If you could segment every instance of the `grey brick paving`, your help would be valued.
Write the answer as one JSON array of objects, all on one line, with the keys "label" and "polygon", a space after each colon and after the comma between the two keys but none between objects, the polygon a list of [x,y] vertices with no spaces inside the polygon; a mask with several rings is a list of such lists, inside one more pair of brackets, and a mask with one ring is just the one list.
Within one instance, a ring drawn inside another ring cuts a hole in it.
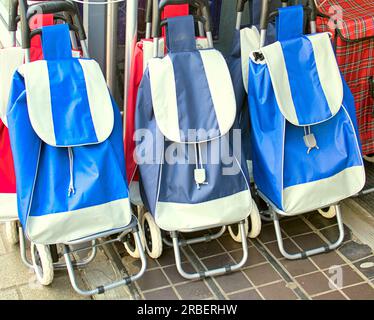
[{"label": "grey brick paving", "polygon": [[[248,240],[250,251],[248,263],[244,266],[242,271],[226,277],[222,276],[201,281],[178,280],[172,249],[165,249],[164,254],[160,259],[150,261],[146,276],[131,287],[122,287],[99,296],[83,297],[77,294],[72,288],[66,271],[57,271],[53,283],[47,287],[40,286],[37,282],[33,271],[24,266],[21,260],[18,245],[12,246],[7,243],[4,236],[4,228],[0,225],[0,299],[32,299],[36,300],[67,299],[153,299],[157,298],[168,299],[287,299],[366,299],[374,299],[373,267],[366,269],[360,268],[361,262],[372,262],[374,258],[373,250],[349,235],[341,249],[331,253],[310,258],[300,261],[288,261],[281,257],[274,242],[274,228],[269,224],[264,227],[261,237],[256,240]],[[128,256],[124,250],[109,250],[107,246],[105,250],[99,250],[97,258],[85,269],[76,270],[79,285],[83,288],[93,288],[108,281],[117,279],[137,271],[139,267],[139,261]],[[227,257],[231,261],[239,259],[240,251],[227,234],[212,243],[214,250],[210,251],[209,243],[187,247],[183,250],[188,270],[198,270],[206,265],[211,267],[222,262],[223,257]],[[319,229],[327,227],[320,224],[320,218],[305,217],[292,218],[291,222],[283,221],[285,242],[296,251],[305,245],[312,246],[329,240]],[[341,267],[344,280],[341,287],[329,287],[330,268],[333,264]],[[107,258],[114,252],[118,259]],[[302,226],[298,232],[298,225]]]}]

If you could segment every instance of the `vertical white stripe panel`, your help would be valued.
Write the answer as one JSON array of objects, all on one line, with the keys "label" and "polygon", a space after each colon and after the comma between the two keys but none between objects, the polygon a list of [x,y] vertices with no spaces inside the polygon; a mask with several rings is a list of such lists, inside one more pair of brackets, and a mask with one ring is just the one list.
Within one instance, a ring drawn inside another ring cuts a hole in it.
[{"label": "vertical white stripe panel", "polygon": [[18,48],[10,48],[0,49],[0,118],[7,127],[6,114],[10,91],[12,83],[14,73],[18,67],[23,63],[24,53],[22,48],[16,47]]},{"label": "vertical white stripe panel", "polygon": [[143,41],[143,72],[145,71],[148,65],[148,61],[153,58],[153,48],[154,46],[152,41]]},{"label": "vertical white stripe panel", "polygon": [[51,145],[56,145],[56,140],[55,136],[51,102],[50,85],[48,67],[46,61],[41,60],[23,65],[18,69],[25,79],[26,93],[30,121],[34,130],[42,140]]},{"label": "vertical white stripe panel", "polygon": [[246,92],[248,92],[248,83],[249,65],[249,61],[251,52],[260,49],[260,35],[256,27],[254,26],[251,28],[244,28],[240,30],[240,38],[241,54],[242,72],[243,84]]},{"label": "vertical white stripe panel", "polygon": [[176,142],[181,142],[179,123],[178,110],[175,81],[174,70],[172,62],[169,56],[162,59],[157,58],[149,60],[149,72],[153,107],[157,124],[162,133],[170,140]]},{"label": "vertical white stripe panel", "polygon": [[261,49],[266,61],[272,82],[277,102],[282,113],[288,121],[295,125],[299,125],[295,107],[292,97],[287,70],[281,45],[278,41],[274,43]]},{"label": "vertical white stripe panel", "polygon": [[80,59],[79,61],[83,71],[86,84],[87,95],[93,123],[98,141],[101,142],[107,139],[113,130],[114,122],[114,117],[113,108],[110,95],[103,75],[97,62],[93,60]]},{"label": "vertical white stripe panel", "polygon": [[199,51],[201,56],[205,71],[205,72],[214,106],[215,111],[221,135],[226,134],[231,128],[235,119],[236,113],[236,100],[231,78],[226,62],[221,53],[216,50],[213,49],[209,50],[203,50]]},{"label": "vertical white stripe panel", "polygon": [[335,115],[339,110],[342,104],[343,98],[343,86],[341,77],[338,66],[328,33],[323,33],[307,36],[313,48],[317,69],[321,85],[332,114]]},{"label": "vertical white stripe panel", "polygon": [[[148,63],[153,57],[153,51],[154,45],[153,41],[148,40],[144,40],[146,41],[143,41],[143,72],[145,71],[148,65]],[[162,37],[160,40],[159,38],[159,48],[158,57],[163,57],[165,54],[164,49],[165,51],[164,40]]]}]

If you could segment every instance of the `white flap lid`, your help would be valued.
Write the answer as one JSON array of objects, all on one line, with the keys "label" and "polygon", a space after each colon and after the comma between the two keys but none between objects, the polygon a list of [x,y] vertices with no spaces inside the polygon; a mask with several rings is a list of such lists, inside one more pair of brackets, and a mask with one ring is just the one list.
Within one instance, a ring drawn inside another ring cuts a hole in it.
[{"label": "white flap lid", "polygon": [[251,52],[260,49],[260,35],[258,30],[254,25],[250,28],[244,28],[240,30],[240,42],[241,54],[242,72],[243,84],[246,92],[248,93],[248,83],[249,65],[249,61]]},{"label": "white flap lid", "polygon": [[316,124],[327,120],[334,116],[340,109],[343,101],[343,86],[341,76],[328,33],[321,33],[312,35],[304,36],[281,42],[277,42],[260,49],[263,54],[269,71],[277,102],[282,113],[288,121],[297,126],[303,126]]},{"label": "white flap lid", "polygon": [[62,60],[37,61],[23,65],[18,69],[25,79],[27,101],[30,120],[34,130],[43,141],[52,146],[78,146],[99,143],[107,139],[113,130],[114,122],[114,115],[111,97],[99,65],[94,60],[86,59],[66,59]]},{"label": "white flap lid", "polygon": [[170,140],[176,142],[193,143],[211,140],[227,133],[231,128],[234,122],[236,114],[236,104],[234,91],[229,71],[226,62],[221,53],[214,49],[209,49],[172,53],[163,58],[151,59],[149,63],[149,70],[151,85],[153,107],[157,124],[164,136]]}]

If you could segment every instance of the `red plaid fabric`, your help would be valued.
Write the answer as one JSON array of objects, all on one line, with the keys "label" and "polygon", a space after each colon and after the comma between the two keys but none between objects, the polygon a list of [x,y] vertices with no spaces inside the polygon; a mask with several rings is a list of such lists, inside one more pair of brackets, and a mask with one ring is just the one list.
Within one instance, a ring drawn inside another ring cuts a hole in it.
[{"label": "red plaid fabric", "polygon": [[373,0],[316,0],[317,7],[322,17],[317,17],[317,31],[321,32],[328,31],[333,34],[336,46],[336,57],[341,70],[354,96],[356,105],[357,116],[363,151],[364,154],[370,154],[374,153],[374,99],[370,84],[370,78],[374,76],[374,5]]}]

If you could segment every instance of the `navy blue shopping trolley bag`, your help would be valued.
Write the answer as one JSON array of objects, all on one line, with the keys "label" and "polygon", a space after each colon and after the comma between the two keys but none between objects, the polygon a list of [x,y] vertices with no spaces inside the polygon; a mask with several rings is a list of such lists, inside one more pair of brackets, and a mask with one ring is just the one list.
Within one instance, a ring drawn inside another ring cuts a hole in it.
[{"label": "navy blue shopping trolley bag", "polygon": [[136,128],[138,132],[136,154],[139,167],[142,198],[160,228],[169,231],[182,231],[230,224],[246,219],[252,210],[252,204],[248,173],[244,159],[240,159],[241,153],[240,142],[236,150],[233,141],[233,132],[236,116],[236,107],[235,96],[227,64],[222,55],[213,48],[198,50],[195,42],[193,17],[188,16],[168,19],[168,28],[167,45],[169,52],[164,58],[154,58],[150,60],[139,89],[136,112]]},{"label": "navy blue shopping trolley bag", "polygon": [[[254,180],[261,194],[286,215],[297,214],[328,206],[353,195],[361,190],[365,182],[365,174],[357,128],[354,102],[350,91],[340,73],[328,33],[305,35],[301,34],[291,36],[287,34],[289,24],[302,23],[303,8],[299,6],[292,10],[279,9],[278,37],[281,34],[280,41],[251,52],[249,67],[249,105],[251,117]],[[288,19],[282,19],[282,14],[288,14]],[[290,20],[290,14],[295,16]]]},{"label": "navy blue shopping trolley bag", "polygon": [[[44,59],[20,66],[14,76],[7,116],[17,181],[17,194],[19,218],[26,234],[31,241],[42,244],[65,243],[92,236],[104,232],[126,227],[132,220],[124,169],[124,153],[123,149],[121,115],[109,92],[99,66],[94,60],[72,58],[68,26],[43,27],[42,34]],[[54,33],[65,32],[65,37]]]}]

